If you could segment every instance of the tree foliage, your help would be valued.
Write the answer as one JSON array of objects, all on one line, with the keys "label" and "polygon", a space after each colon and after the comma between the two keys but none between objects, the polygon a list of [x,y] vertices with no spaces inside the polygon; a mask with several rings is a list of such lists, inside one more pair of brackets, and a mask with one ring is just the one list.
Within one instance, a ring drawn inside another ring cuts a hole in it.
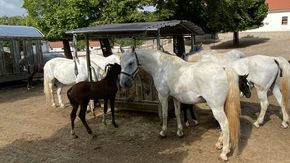
[{"label": "tree foliage", "polygon": [[52,40],[58,40],[63,38],[65,31],[72,29],[89,26],[90,23],[99,18],[101,14],[98,6],[100,2],[97,0],[24,0],[24,4],[23,6],[28,12],[29,23],[41,29],[41,30],[45,35],[47,39]]},{"label": "tree foliage", "polygon": [[150,21],[154,19],[154,17],[152,13],[145,11],[144,10],[144,6],[150,5],[151,0],[117,0],[119,1],[113,0],[105,0],[107,1],[103,1],[101,7],[100,5],[100,10],[102,14],[102,16],[93,24],[103,24],[118,23],[122,23],[139,22]]},{"label": "tree foliage", "polygon": [[268,8],[266,4],[265,5],[265,0],[246,0],[242,1],[228,0],[208,0],[208,17],[212,19],[207,23],[207,27],[213,31],[224,32],[236,32],[249,29],[254,28],[261,26],[263,21],[267,14]]},{"label": "tree foliage", "polygon": [[204,0],[158,0],[152,4],[156,5],[155,17],[157,17],[159,21],[160,20],[169,20],[173,19],[182,20],[188,20],[203,28],[204,30],[207,29],[206,22],[208,21],[207,18],[207,13],[205,12],[206,4]]},{"label": "tree foliage", "polygon": [[13,16],[11,17],[4,16],[0,17],[0,25],[26,25],[26,17],[20,16]]},{"label": "tree foliage", "polygon": [[258,27],[262,25],[262,21],[263,21],[267,14],[268,8],[264,0],[242,0],[244,1],[236,0],[158,0],[153,4],[156,5],[156,13],[159,20],[175,19],[182,20],[189,20],[201,27],[205,31],[210,33],[223,32],[236,32]]}]

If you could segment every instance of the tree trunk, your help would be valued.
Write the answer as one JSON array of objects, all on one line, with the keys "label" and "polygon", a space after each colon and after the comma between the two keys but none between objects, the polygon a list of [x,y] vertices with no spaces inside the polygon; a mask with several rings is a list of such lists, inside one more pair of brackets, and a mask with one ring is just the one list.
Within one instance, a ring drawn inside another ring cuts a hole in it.
[{"label": "tree trunk", "polygon": [[70,59],[74,58],[72,56],[70,47],[69,42],[67,39],[64,39],[63,42],[64,50],[64,54],[66,58]]},{"label": "tree trunk", "polygon": [[182,35],[178,35],[180,36],[174,36],[173,39],[173,46],[174,52],[177,56],[182,57],[182,56],[185,52],[184,39]]},{"label": "tree trunk", "polygon": [[107,38],[103,39],[100,39],[100,41],[99,39],[101,47],[103,54],[104,58],[105,57],[112,55],[112,52],[111,47],[109,41],[109,39]]},{"label": "tree trunk", "polygon": [[233,35],[233,44],[234,46],[238,46],[239,44],[239,32],[234,32]]}]

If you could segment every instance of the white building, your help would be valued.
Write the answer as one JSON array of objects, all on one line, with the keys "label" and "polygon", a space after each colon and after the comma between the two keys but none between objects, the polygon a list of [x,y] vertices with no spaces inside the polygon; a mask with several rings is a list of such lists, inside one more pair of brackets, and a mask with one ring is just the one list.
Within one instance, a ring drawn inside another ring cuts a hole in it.
[{"label": "white building", "polygon": [[290,31],[290,25],[289,21],[290,15],[290,0],[266,0],[267,5],[268,3],[269,9],[268,14],[266,18],[264,19],[263,24],[265,24],[261,27],[251,30],[245,31],[248,32],[260,32],[279,31]]}]

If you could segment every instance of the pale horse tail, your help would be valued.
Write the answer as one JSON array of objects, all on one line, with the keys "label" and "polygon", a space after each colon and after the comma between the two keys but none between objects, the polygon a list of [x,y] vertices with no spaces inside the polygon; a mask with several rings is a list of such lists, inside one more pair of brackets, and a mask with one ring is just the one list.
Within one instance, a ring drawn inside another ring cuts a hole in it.
[{"label": "pale horse tail", "polygon": [[50,102],[52,97],[51,98],[51,93],[50,93],[51,91],[49,85],[49,84],[51,81],[49,75],[50,77],[50,72],[51,72],[49,68],[51,67],[47,64],[45,64],[44,69],[44,81],[43,79],[44,83],[44,93],[46,97],[46,102],[48,103]]},{"label": "pale horse tail", "polygon": [[230,140],[232,149],[235,151],[239,149],[240,131],[240,92],[238,83],[238,76],[234,71],[232,68],[229,67],[225,69],[227,76],[229,90],[228,93],[226,100],[225,107],[225,112],[228,119],[229,125]]},{"label": "pale horse tail", "polygon": [[289,84],[290,80],[289,81],[290,73],[289,75],[290,71],[290,66],[288,62],[285,58],[281,57],[275,57],[275,60],[279,63],[278,65],[279,67],[282,71],[280,76],[282,76],[280,80],[281,80],[281,90],[280,88],[283,98],[283,102],[286,108],[288,107],[288,106],[289,98],[288,100],[289,94],[289,88],[290,82]]}]

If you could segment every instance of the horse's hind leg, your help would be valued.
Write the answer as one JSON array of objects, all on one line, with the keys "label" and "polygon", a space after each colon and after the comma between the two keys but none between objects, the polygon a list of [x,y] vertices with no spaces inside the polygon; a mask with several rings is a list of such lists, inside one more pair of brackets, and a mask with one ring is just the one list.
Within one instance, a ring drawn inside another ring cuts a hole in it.
[{"label": "horse's hind leg", "polygon": [[53,85],[55,80],[51,80],[53,81],[49,82],[48,87],[49,85],[49,90],[51,91],[49,91],[51,99],[51,103],[52,105],[50,106],[55,107],[56,106],[54,98],[53,89]]},{"label": "horse's hind leg", "polygon": [[180,102],[174,98],[175,113],[176,118],[177,122],[178,130],[177,129],[177,134],[179,137],[183,136],[183,130],[182,132],[183,128],[181,123],[180,112]]},{"label": "horse's hind leg", "polygon": [[72,104],[72,108],[73,107],[70,115],[71,119],[71,128],[72,126],[71,131],[72,136],[74,136],[74,138],[78,138],[79,137],[75,134],[74,127],[74,122],[75,120],[78,107],[78,105],[76,105]]},{"label": "horse's hind leg", "polygon": [[112,123],[116,129],[118,126],[115,121],[115,116],[114,113],[115,115],[114,111],[115,113],[114,109],[115,105],[114,107],[115,99],[116,98],[112,98],[110,99],[110,103],[112,118]]},{"label": "horse's hind leg", "polygon": [[79,112],[79,117],[81,120],[83,124],[87,130],[88,134],[92,134],[92,132],[86,121],[85,116],[86,116],[86,112],[88,101],[85,105],[83,104],[81,105],[80,114]]},{"label": "horse's hind leg", "polygon": [[64,84],[62,84],[58,82],[57,85],[57,94],[59,103],[61,108],[65,107],[64,106],[64,105],[61,98],[61,93],[63,85]]},{"label": "horse's hind leg", "polygon": [[267,95],[267,91],[263,90],[265,91],[261,91],[257,89],[257,93],[258,97],[260,100],[261,110],[258,118],[256,122],[254,122],[254,126],[258,128],[259,128],[261,124],[263,124],[265,114],[267,110],[269,104],[268,102]]},{"label": "horse's hind leg", "polygon": [[[227,160],[227,155],[230,151],[229,134],[229,125],[228,120],[225,114],[224,109],[223,107],[211,107],[212,109],[213,114],[215,118],[219,123],[221,127],[222,132],[220,136],[216,145],[218,149],[222,148],[222,153],[220,155],[221,159],[226,160]],[[222,140],[222,144],[221,142]]]},{"label": "horse's hind leg", "polygon": [[163,96],[158,93],[159,100],[161,104],[162,108],[162,119],[163,121],[162,126],[162,130],[160,131],[160,135],[161,137],[165,137],[166,136],[167,126],[168,109],[168,98],[167,96]]},{"label": "horse's hind leg", "polygon": [[282,126],[280,127],[285,128],[289,127],[288,126],[289,121],[289,117],[287,111],[286,112],[286,107],[283,101],[283,97],[278,86],[278,85],[275,84],[274,88],[273,89],[273,94],[275,97],[281,108],[283,117]]}]

